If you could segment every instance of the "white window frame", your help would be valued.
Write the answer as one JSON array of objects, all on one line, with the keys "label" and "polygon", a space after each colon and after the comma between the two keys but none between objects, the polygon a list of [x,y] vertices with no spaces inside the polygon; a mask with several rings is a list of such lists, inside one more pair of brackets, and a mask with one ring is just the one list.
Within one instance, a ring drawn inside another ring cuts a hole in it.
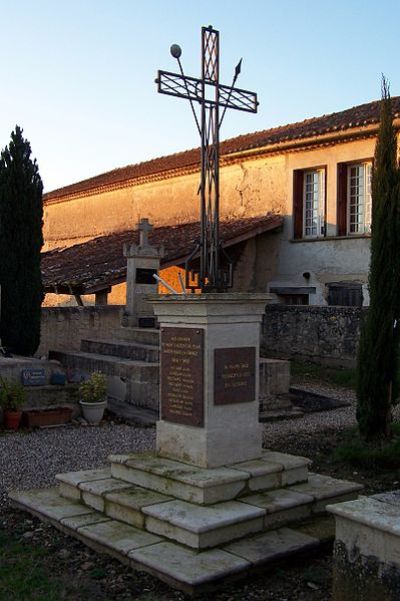
[{"label": "white window frame", "polygon": [[371,233],[371,220],[372,202],[371,191],[372,161],[365,161],[348,165],[347,174],[347,235],[361,235]]},{"label": "white window frame", "polygon": [[303,238],[317,238],[325,235],[325,169],[309,169],[304,171],[303,192]]}]

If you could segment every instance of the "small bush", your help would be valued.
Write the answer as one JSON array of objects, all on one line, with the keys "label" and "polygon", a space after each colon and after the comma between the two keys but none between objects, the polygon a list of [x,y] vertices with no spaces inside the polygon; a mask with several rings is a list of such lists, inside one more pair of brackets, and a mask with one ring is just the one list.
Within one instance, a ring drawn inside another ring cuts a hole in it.
[{"label": "small bush", "polygon": [[79,392],[81,400],[85,402],[99,402],[104,400],[106,396],[107,386],[107,382],[105,374],[98,372],[93,372],[87,381],[81,383],[79,387]]},{"label": "small bush", "polygon": [[343,461],[357,467],[376,470],[377,469],[400,469],[400,426],[392,423],[392,437],[388,440],[370,442],[366,442],[360,438],[358,430],[354,429],[349,433],[346,441],[335,450],[334,459]]},{"label": "small bush", "polygon": [[26,403],[26,392],[22,384],[16,380],[7,379],[0,376],[0,407],[8,410],[15,411],[19,409],[20,407]]}]

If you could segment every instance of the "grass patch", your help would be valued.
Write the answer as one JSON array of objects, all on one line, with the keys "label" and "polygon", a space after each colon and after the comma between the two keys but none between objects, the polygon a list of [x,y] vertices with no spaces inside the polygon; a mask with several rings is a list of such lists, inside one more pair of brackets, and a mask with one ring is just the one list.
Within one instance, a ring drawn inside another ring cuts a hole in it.
[{"label": "grass patch", "polygon": [[400,469],[400,424],[392,424],[392,438],[387,441],[383,441],[379,443],[367,443],[361,440],[357,428],[353,429],[348,433],[344,442],[334,451],[334,459],[338,461],[343,461],[357,467],[374,470],[381,469]]},{"label": "grass patch", "polygon": [[7,536],[0,531],[0,598],[9,601],[59,601],[62,597],[63,588],[60,583],[49,577],[43,566],[43,561],[49,552],[44,547],[34,547]]},{"label": "grass patch", "polygon": [[350,369],[340,368],[336,369],[308,362],[300,362],[302,361],[291,361],[291,373],[293,377],[302,378],[307,378],[324,382],[342,387],[355,389],[356,385],[356,369]]}]

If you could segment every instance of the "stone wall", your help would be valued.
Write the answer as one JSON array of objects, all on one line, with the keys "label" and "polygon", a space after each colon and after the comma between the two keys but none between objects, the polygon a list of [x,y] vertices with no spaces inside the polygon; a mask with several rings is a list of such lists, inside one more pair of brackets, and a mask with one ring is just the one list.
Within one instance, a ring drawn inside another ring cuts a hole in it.
[{"label": "stone wall", "polygon": [[36,355],[40,356],[47,355],[49,350],[79,350],[81,338],[87,338],[106,339],[113,338],[115,330],[119,328],[123,307],[118,305],[110,305],[106,306],[70,307],[42,307],[41,330],[41,342]]},{"label": "stone wall", "polygon": [[300,359],[328,365],[346,367],[354,367],[356,362],[356,355],[362,315],[367,310],[353,307],[303,306],[267,305],[263,323],[261,341],[261,351],[264,356],[271,357]]}]

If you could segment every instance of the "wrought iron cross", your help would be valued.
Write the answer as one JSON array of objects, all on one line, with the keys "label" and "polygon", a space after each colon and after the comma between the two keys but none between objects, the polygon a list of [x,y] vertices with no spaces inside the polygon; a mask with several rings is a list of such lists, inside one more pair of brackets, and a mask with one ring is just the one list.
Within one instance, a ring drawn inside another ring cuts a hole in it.
[{"label": "wrought iron cross", "polygon": [[[199,289],[203,292],[223,291],[232,286],[232,263],[220,244],[219,233],[219,131],[227,109],[229,108],[256,113],[258,105],[256,93],[237,88],[235,84],[241,69],[242,58],[235,69],[233,80],[231,86],[219,84],[219,32],[210,26],[202,28],[202,67],[201,78],[185,76],[180,59],[181,49],[177,44],[171,45],[171,55],[178,60],[180,74],[159,70],[156,82],[160,93],[175,96],[189,100],[201,141],[201,179],[199,188],[200,200],[200,240],[187,260],[185,282],[186,287],[193,290]],[[194,105],[195,101],[200,104],[200,123]],[[193,268],[193,260],[199,255],[199,268]],[[220,107],[223,113],[220,118]]]}]

